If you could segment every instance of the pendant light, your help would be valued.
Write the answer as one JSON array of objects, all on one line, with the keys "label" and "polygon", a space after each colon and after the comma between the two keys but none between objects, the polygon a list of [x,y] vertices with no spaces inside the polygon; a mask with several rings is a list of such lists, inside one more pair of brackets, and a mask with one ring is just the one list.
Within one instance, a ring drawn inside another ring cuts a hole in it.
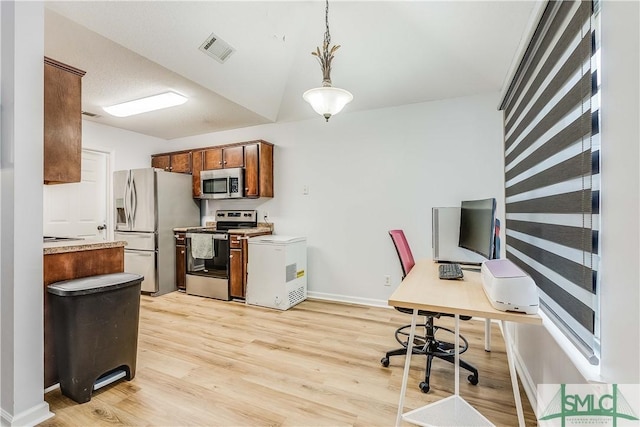
[{"label": "pendant light", "polygon": [[331,63],[335,53],[340,47],[340,45],[329,46],[331,41],[328,19],[329,4],[326,0],[325,18],[326,28],[322,52],[319,47],[312,53],[320,63],[323,75],[322,87],[307,90],[303,95],[304,100],[308,102],[317,113],[325,117],[327,123],[331,116],[340,112],[346,104],[352,101],[353,95],[346,90],[338,88],[332,86],[330,75],[331,69]]}]

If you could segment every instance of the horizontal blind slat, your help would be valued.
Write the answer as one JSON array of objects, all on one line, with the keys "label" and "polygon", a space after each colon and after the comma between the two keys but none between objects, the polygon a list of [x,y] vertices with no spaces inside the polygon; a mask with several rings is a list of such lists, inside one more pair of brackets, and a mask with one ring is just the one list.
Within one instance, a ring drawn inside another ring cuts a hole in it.
[{"label": "horizontal blind slat", "polygon": [[[563,150],[581,138],[588,135],[588,131],[585,129],[585,125],[590,119],[590,111],[585,113],[555,135],[525,159],[505,173],[506,181],[508,181],[519,175],[526,170]],[[506,157],[505,164],[507,165],[533,143],[533,141],[526,146],[519,147]]]},{"label": "horizontal blind slat", "polygon": [[553,214],[558,213],[564,214],[571,213],[591,213],[592,209],[592,198],[590,190],[579,191],[544,197],[509,203],[506,204],[506,213],[549,213]]},{"label": "horizontal blind slat", "polygon": [[537,286],[542,290],[561,306],[577,321],[588,330],[592,333],[594,332],[594,319],[595,315],[594,311],[575,298],[570,294],[557,286],[549,279],[513,255],[507,252],[507,257],[533,278]]},{"label": "horizontal blind slat", "polygon": [[533,72],[543,56],[553,38],[553,33],[547,30],[550,28],[558,28],[560,24],[565,19],[572,7],[569,1],[562,3],[557,8],[557,3],[549,1],[547,5],[528,47],[515,75],[513,81],[517,83],[511,87],[508,93],[508,101],[504,109],[507,117],[511,114],[511,110],[516,106],[516,102],[519,98],[526,84],[530,79]]},{"label": "horizontal blind slat", "polygon": [[506,227],[510,230],[512,230],[577,249],[582,249],[591,246],[592,242],[592,230],[578,227],[574,227],[551,224],[512,220],[506,219]]},{"label": "horizontal blind slat", "polygon": [[[514,150],[510,153],[508,157],[515,158],[514,154],[523,150],[540,137],[557,122],[575,108],[575,106],[581,105],[582,101],[590,95],[590,75],[587,73],[564,95],[556,105],[552,107],[523,139]],[[518,139],[512,135],[505,143],[506,150]],[[523,144],[523,148],[519,147]],[[589,120],[592,120],[590,115]]]},{"label": "horizontal blind slat", "polygon": [[[554,77],[536,101],[531,107],[514,132],[517,137],[534,117],[533,113],[541,110],[541,106],[546,105],[549,101],[575,72],[581,69],[582,65],[590,56],[591,35],[586,35],[581,40]],[[567,48],[568,42],[573,37],[574,33],[580,33],[580,21],[586,19],[583,17],[576,16],[568,28],[566,32],[567,41],[561,45],[557,45],[539,74],[532,83],[523,99],[531,99],[538,90],[546,78],[558,59],[559,54]],[[522,102],[514,112],[509,121],[505,126],[506,133],[510,132],[512,127],[517,121],[528,103]]]},{"label": "horizontal blind slat", "polygon": [[591,152],[585,151],[565,161],[553,166],[522,181],[506,188],[505,193],[507,197],[544,187],[566,181],[573,178],[582,176],[591,173],[592,165]]}]

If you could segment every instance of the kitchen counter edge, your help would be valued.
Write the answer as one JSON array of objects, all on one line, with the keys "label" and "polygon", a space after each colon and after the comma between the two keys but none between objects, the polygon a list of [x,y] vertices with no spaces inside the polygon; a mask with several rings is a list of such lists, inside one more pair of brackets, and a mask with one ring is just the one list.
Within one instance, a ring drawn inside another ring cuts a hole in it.
[{"label": "kitchen counter edge", "polygon": [[125,241],[102,241],[80,240],[75,241],[61,242],[50,242],[44,243],[43,250],[44,255],[64,253],[75,252],[90,250],[114,248],[126,246],[127,242]]}]

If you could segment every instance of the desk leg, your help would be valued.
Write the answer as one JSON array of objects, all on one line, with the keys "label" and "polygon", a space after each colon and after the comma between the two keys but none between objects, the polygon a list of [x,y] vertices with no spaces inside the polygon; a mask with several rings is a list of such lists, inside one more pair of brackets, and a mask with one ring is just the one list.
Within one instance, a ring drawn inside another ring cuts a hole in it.
[{"label": "desk leg", "polygon": [[396,427],[400,426],[402,418],[404,403],[404,399],[408,380],[408,376],[410,368],[410,364],[412,353],[416,326],[418,313],[418,309],[414,309],[413,312],[410,332],[407,345],[407,351],[405,360],[405,364],[403,373],[403,377],[400,396],[396,421]]},{"label": "desk leg", "polygon": [[502,320],[501,323],[507,356],[508,363],[510,374],[515,403],[517,411],[519,427],[526,427],[521,399],[519,389],[517,376],[515,368],[514,358],[511,340],[508,333],[506,325],[506,321]]},{"label": "desk leg", "polygon": [[485,319],[485,351],[490,352],[491,350],[491,319],[486,318],[488,319]]},{"label": "desk leg", "polygon": [[454,339],[455,347],[454,351],[455,357],[454,356],[455,365],[454,363],[455,369],[454,368],[455,375],[454,386],[455,393],[454,393],[457,397],[459,394],[459,346],[460,337],[459,330],[459,315],[455,313],[455,341]]}]

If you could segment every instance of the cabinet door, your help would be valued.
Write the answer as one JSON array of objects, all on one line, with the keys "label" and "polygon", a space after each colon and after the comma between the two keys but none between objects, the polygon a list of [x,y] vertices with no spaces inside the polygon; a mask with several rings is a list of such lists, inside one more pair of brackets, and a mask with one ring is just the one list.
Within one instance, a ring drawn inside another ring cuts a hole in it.
[{"label": "cabinet door", "polygon": [[222,159],[222,148],[214,148],[208,149],[203,151],[202,170],[208,170],[219,169],[223,168]]},{"label": "cabinet door", "polygon": [[259,178],[260,174],[259,165],[259,148],[258,144],[252,144],[244,146],[245,160],[245,175],[244,179],[245,189],[245,197],[250,198],[255,198],[260,197]]},{"label": "cabinet door", "polygon": [[229,280],[230,288],[230,296],[237,298],[244,298],[243,280],[244,274],[242,249],[232,249],[230,251],[230,276]]},{"label": "cabinet door", "polygon": [[236,146],[234,147],[223,148],[223,168],[229,168],[244,167],[244,146]]},{"label": "cabinet door", "polygon": [[186,291],[186,246],[182,245],[176,244],[175,248],[176,270],[176,283],[177,289],[182,291]]},{"label": "cabinet door", "polygon": [[171,161],[170,155],[160,155],[158,156],[152,156],[151,162],[151,166],[154,168],[158,168],[166,171],[170,171],[170,167]]},{"label": "cabinet door", "polygon": [[171,161],[170,170],[171,172],[182,173],[190,174],[192,170],[192,156],[190,151],[186,153],[179,153],[171,155]]},{"label": "cabinet door", "polygon": [[201,194],[200,173],[203,169],[202,160],[203,155],[203,151],[193,151],[192,154],[192,198],[200,198]]},{"label": "cabinet door", "polygon": [[273,170],[273,145],[261,143],[260,142],[259,164],[260,162],[259,173],[259,197],[274,197]]},{"label": "cabinet door", "polygon": [[[44,68],[44,159],[44,183],[68,183],[81,181],[81,149],[82,127],[81,104],[81,76],[85,73],[46,58]],[[73,71],[77,71],[83,74],[77,74]]]}]

